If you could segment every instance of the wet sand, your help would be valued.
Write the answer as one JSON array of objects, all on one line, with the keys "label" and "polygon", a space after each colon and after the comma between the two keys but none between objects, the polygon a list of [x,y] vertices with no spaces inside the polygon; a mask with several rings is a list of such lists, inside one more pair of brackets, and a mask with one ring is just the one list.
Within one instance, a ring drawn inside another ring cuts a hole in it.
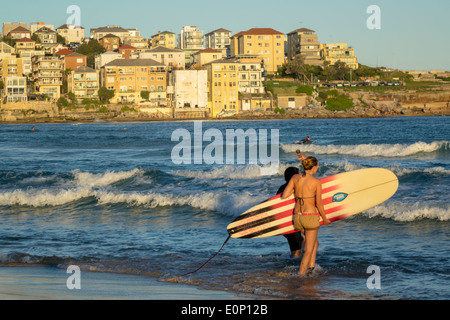
[{"label": "wet sand", "polygon": [[161,282],[154,278],[147,276],[81,271],[80,281],[81,289],[68,290],[67,281],[72,274],[68,274],[65,270],[52,267],[37,266],[39,267],[0,267],[0,300],[7,300],[197,300],[246,300],[250,297],[244,297],[230,292],[207,290],[202,290],[196,287],[183,284]]}]

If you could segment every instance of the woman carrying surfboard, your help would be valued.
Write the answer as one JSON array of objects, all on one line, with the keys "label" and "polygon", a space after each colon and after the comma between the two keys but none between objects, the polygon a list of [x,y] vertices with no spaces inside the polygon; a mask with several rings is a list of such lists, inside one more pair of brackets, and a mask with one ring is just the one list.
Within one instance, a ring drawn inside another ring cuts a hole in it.
[{"label": "woman carrying surfboard", "polygon": [[322,217],[324,226],[331,223],[328,219],[325,214],[324,206],[322,202],[322,185],[321,181],[313,176],[317,172],[319,164],[315,157],[309,157],[302,162],[304,173],[293,176],[286,188],[282,196],[283,199],[286,199],[294,193],[296,201],[294,212],[294,225],[297,230],[304,232],[305,238],[304,254],[300,266],[299,276],[304,276],[308,271],[312,271],[315,267],[316,256],[319,245],[317,234],[320,227],[320,216]]}]

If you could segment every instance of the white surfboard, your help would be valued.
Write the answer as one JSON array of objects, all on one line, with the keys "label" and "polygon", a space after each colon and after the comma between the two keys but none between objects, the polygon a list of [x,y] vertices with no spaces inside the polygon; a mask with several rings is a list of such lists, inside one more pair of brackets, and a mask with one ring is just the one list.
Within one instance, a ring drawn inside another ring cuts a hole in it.
[{"label": "white surfboard", "polygon": [[[370,168],[340,174],[321,179],[322,185],[322,197],[326,215],[331,222],[335,222],[362,212],[386,201],[396,193],[399,185],[398,179],[394,173],[388,170],[379,168]],[[227,227],[228,232],[232,238],[264,238],[297,232],[293,224],[293,214],[295,203],[294,195],[287,199],[281,199],[281,195],[278,195],[250,209],[241,215]]]}]

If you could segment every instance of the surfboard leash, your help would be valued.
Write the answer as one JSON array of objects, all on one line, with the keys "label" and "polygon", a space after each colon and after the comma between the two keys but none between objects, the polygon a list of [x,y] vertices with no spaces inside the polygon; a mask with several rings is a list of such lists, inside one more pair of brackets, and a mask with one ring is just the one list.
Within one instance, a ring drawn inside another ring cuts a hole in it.
[{"label": "surfboard leash", "polygon": [[219,254],[230,239],[231,238],[231,234],[230,233],[227,239],[222,246],[218,252],[212,257],[196,270],[192,272],[188,273],[184,275],[181,276],[184,277],[195,273],[202,269],[202,268],[212,260]]}]

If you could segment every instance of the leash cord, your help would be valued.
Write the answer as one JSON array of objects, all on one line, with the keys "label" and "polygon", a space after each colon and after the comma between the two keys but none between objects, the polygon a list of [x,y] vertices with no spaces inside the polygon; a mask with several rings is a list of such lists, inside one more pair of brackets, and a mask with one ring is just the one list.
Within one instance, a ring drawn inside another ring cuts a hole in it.
[{"label": "leash cord", "polygon": [[183,277],[193,274],[199,271],[200,270],[207,264],[212,260],[219,254],[230,239],[231,237],[231,235],[229,235],[227,239],[224,243],[219,251],[212,257],[196,270],[192,272],[188,273],[184,275],[181,276]]}]

